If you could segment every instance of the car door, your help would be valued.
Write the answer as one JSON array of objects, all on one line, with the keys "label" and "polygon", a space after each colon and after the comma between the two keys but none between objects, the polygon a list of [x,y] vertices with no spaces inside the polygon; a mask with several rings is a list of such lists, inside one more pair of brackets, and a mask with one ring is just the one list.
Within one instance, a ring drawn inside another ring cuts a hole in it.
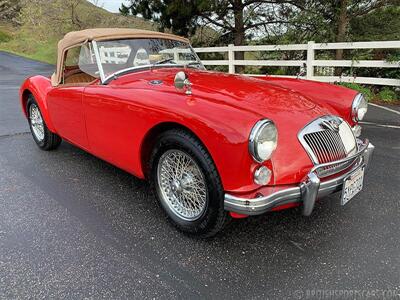
[{"label": "car door", "polygon": [[82,100],[83,92],[88,82],[80,82],[80,80],[86,80],[85,75],[79,68],[79,58],[81,46],[77,46],[68,50],[66,55],[63,73],[64,75],[63,82],[49,92],[47,99],[48,107],[52,121],[58,133],[62,138],[71,142],[85,149],[88,149],[88,144]]},{"label": "car door", "polygon": [[[137,161],[135,155],[139,148],[138,144],[140,140],[137,135],[141,132],[139,129],[140,119],[137,112],[139,108],[132,102],[132,97],[135,93],[134,89],[118,88],[111,83],[106,85],[100,84],[87,86],[84,91],[83,104],[85,115],[86,127],[90,150],[91,153],[127,171],[132,173]],[[99,55],[102,59],[103,65],[111,70],[114,69],[122,68],[128,65],[128,61],[131,54],[131,47],[122,41],[102,42],[98,42]]]},{"label": "car door", "polygon": [[52,121],[59,135],[63,138],[87,150],[88,145],[85,126],[84,115],[82,107],[82,96],[84,87],[76,86],[61,86],[52,90],[48,95],[48,107]]}]

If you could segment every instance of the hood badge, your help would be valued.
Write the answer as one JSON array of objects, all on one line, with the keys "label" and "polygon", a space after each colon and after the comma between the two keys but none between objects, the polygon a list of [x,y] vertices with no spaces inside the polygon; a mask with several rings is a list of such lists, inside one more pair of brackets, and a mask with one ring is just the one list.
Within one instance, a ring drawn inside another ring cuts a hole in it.
[{"label": "hood badge", "polygon": [[321,122],[320,125],[323,128],[328,129],[332,131],[337,132],[339,131],[339,127],[342,122],[340,119],[336,118],[334,119],[326,119]]},{"label": "hood badge", "polygon": [[149,84],[154,85],[159,85],[163,84],[163,81],[161,80],[153,80],[149,81]]}]

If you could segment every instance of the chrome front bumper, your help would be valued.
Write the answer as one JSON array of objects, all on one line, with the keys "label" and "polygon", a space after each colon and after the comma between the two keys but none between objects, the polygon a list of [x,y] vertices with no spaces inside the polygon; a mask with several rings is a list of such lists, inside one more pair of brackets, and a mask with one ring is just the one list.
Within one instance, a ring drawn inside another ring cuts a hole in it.
[{"label": "chrome front bumper", "polygon": [[[315,165],[308,174],[303,182],[296,186],[280,189],[266,196],[257,197],[252,199],[237,197],[229,194],[225,194],[224,206],[227,211],[248,215],[256,215],[261,214],[270,210],[274,207],[285,204],[299,202],[303,204],[303,215],[308,216],[311,214],[317,199],[342,190],[343,183],[344,179],[352,173],[363,167],[367,167],[371,158],[375,147],[366,140],[359,145],[359,151],[355,154],[344,159],[324,164]],[[324,168],[351,161],[354,160],[352,167],[344,173],[340,173],[335,178],[335,175],[330,176],[327,180],[323,181],[318,176],[318,172]]]}]

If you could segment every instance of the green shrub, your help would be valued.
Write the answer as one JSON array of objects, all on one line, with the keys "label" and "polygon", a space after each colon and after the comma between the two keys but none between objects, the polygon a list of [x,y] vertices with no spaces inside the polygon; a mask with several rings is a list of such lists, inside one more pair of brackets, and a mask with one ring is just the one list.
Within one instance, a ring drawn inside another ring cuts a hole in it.
[{"label": "green shrub", "polygon": [[385,102],[393,102],[397,100],[399,100],[397,94],[396,96],[396,92],[392,89],[387,87],[385,87],[379,92],[378,97],[379,99]]},{"label": "green shrub", "polygon": [[271,71],[271,75],[286,75],[286,73],[283,69],[279,68],[278,69],[272,72]]},{"label": "green shrub", "polygon": [[368,87],[355,83],[349,83],[341,82],[340,85],[357,91],[363,94],[369,102],[373,97],[373,93],[372,90]]},{"label": "green shrub", "polygon": [[10,41],[12,38],[13,37],[9,34],[5,32],[1,31],[0,32],[0,43],[4,43]]}]

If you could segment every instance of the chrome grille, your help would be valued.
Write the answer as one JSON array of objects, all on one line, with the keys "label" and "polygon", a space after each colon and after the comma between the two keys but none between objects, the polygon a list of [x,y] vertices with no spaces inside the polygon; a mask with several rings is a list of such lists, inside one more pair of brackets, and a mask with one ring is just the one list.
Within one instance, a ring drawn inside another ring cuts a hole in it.
[{"label": "chrome grille", "polygon": [[310,147],[317,158],[319,163],[325,163],[334,161],[342,159],[346,157],[346,153],[345,148],[341,139],[339,132],[335,132],[330,130],[325,130],[316,132],[309,133],[304,135],[304,139]]},{"label": "chrome grille", "polygon": [[[357,151],[357,143],[350,127],[343,119],[335,116],[324,116],[313,121],[301,130],[298,137],[303,146],[306,150],[314,164],[315,165],[338,161],[347,157],[353,154]],[[341,171],[352,165],[354,161],[352,160],[345,163],[340,163],[329,166],[330,167],[321,168],[318,175],[321,177],[325,177]]]}]

